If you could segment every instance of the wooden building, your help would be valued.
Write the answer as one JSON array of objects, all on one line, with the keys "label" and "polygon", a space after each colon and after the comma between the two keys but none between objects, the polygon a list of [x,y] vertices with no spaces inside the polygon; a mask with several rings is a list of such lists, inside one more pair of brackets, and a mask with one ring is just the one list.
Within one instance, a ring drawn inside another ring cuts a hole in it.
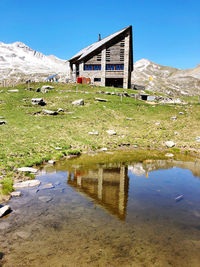
[{"label": "wooden building", "polygon": [[92,44],[85,48],[80,51],[69,60],[70,66],[70,79],[75,82],[77,79],[77,77],[83,77],[90,78],[92,83],[103,86],[111,86],[125,88],[131,88],[131,73],[133,70],[133,56],[132,33],[132,26],[129,26],[103,39],[99,38],[99,41]]}]

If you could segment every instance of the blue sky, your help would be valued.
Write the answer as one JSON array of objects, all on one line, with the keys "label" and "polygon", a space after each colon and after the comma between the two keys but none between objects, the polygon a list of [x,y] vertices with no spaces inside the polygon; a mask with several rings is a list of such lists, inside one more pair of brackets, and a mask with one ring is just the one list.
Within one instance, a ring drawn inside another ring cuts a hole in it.
[{"label": "blue sky", "polygon": [[132,0],[82,1],[78,0],[74,1],[62,0],[0,0],[0,41],[7,43],[18,41],[23,42],[32,48],[46,54],[53,54],[63,59],[67,59],[84,47],[98,40],[99,33],[104,37],[129,25],[133,25],[134,62],[144,57],[159,64],[181,68],[192,68],[200,63],[200,0]]}]

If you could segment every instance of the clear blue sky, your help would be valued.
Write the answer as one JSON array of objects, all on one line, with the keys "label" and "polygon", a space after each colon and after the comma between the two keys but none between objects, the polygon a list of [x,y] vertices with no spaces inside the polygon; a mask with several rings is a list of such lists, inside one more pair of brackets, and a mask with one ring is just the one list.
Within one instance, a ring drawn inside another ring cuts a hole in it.
[{"label": "clear blue sky", "polygon": [[133,25],[134,61],[144,58],[148,59],[159,64],[181,68],[192,68],[200,63],[200,0],[120,0],[82,1],[78,0],[74,1],[62,0],[0,0],[0,41],[7,43],[18,41],[23,42],[32,48],[46,54],[53,54],[63,59],[68,59],[78,51],[91,43],[97,41],[99,32],[104,37],[129,25]]}]

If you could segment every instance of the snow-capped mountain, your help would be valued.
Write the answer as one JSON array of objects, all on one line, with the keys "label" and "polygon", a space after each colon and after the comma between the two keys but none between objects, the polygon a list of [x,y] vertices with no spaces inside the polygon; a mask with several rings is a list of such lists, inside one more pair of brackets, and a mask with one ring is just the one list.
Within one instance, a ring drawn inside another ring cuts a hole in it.
[{"label": "snow-capped mountain", "polygon": [[183,70],[175,68],[163,66],[152,62],[146,59],[142,59],[134,63],[134,70],[132,74],[132,83],[141,85],[145,85],[146,89],[151,91],[168,93],[170,95],[195,95],[200,94],[200,64],[196,68],[190,69],[185,69]]},{"label": "snow-capped mountain", "polygon": [[68,72],[68,65],[65,60],[62,60],[54,56],[47,56],[37,51],[32,49],[23,43],[17,42],[11,44],[7,44],[0,42],[0,82],[6,79],[7,83],[15,83],[29,79],[36,81],[42,81],[49,76],[55,74],[59,74],[59,75],[63,81],[66,77]]}]

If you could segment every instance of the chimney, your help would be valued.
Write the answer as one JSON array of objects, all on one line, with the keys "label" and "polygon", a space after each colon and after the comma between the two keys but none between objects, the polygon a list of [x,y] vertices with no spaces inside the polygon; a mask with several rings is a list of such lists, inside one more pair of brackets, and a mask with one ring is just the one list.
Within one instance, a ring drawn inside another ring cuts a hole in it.
[{"label": "chimney", "polygon": [[99,41],[101,41],[101,34],[99,34]]}]

